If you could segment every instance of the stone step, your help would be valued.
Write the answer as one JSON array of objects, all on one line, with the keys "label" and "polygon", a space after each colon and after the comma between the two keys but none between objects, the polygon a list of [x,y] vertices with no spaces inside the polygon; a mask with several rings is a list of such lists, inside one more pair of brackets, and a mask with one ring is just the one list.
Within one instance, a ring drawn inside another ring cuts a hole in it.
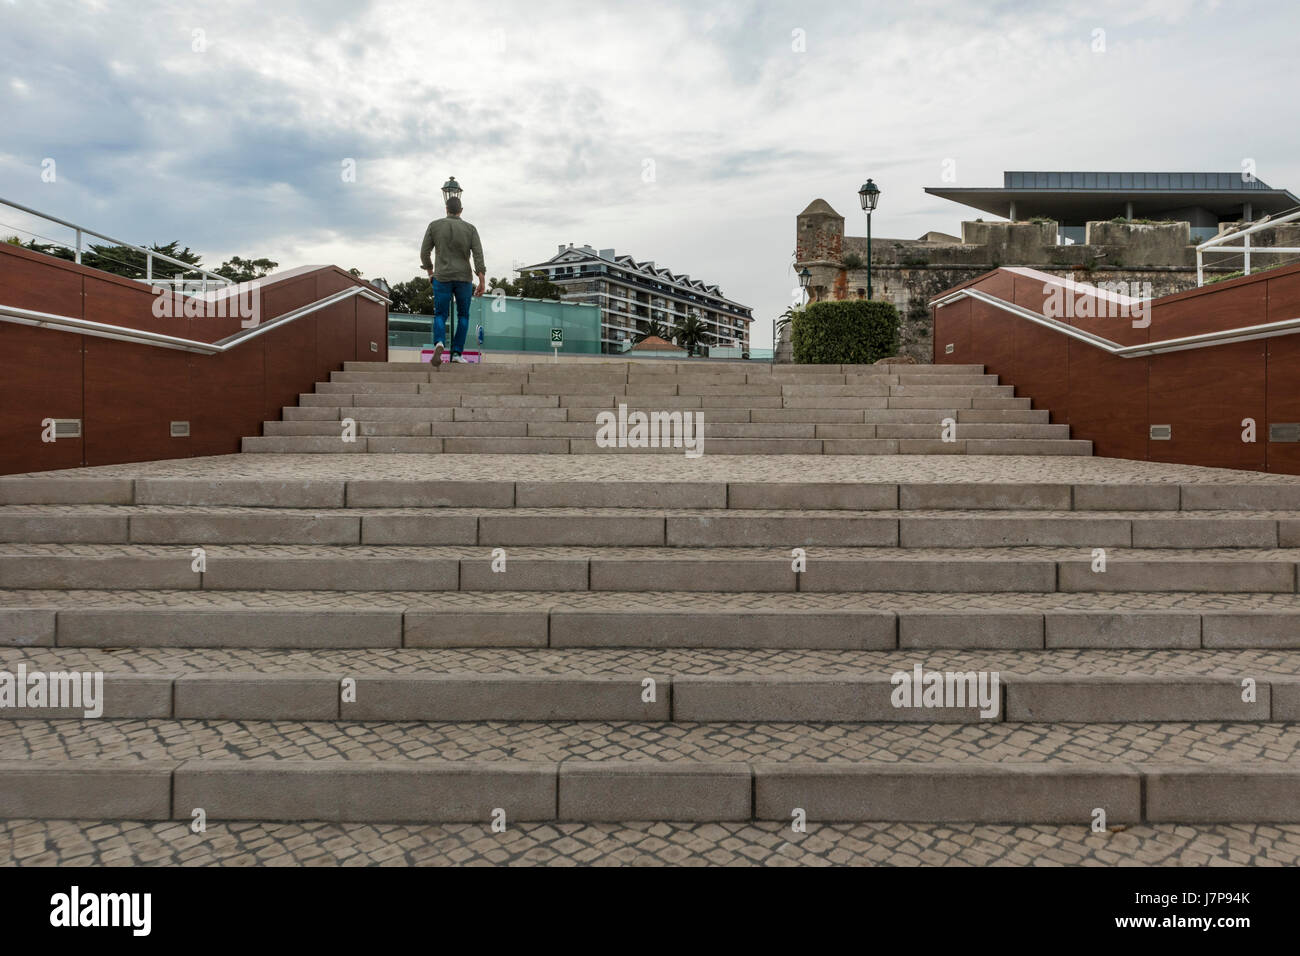
[{"label": "stone step", "polygon": [[[1253,669],[1246,675],[1116,675],[1088,673],[1023,674],[978,670],[965,660],[946,672],[902,654],[888,670],[825,675],[766,672],[711,674],[646,669],[583,671],[579,655],[550,654],[552,673],[488,670],[490,657],[476,673],[453,673],[369,671],[363,665],[298,671],[278,668],[273,671],[205,668],[164,673],[80,669],[55,654],[25,655],[19,673],[71,675],[59,687],[76,688],[72,696],[12,703],[0,710],[0,719],[136,719],[414,721],[582,721],[897,723],[981,723],[991,721],[1035,723],[1158,722],[1177,721],[1288,722],[1300,718],[1300,675],[1270,677]],[[94,681],[94,697],[81,695],[86,674]],[[750,667],[763,668],[761,656]]]},{"label": "stone step", "polygon": [[[419,421],[370,421],[360,416],[365,411],[360,409],[351,414],[343,409],[342,416],[354,418],[356,435],[371,437],[473,436],[482,437],[593,437],[598,427],[594,417],[581,421],[538,422],[521,412],[516,421],[477,422]],[[938,421],[908,424],[881,422],[866,423],[762,422],[737,421],[715,421],[710,414],[705,423],[707,437],[886,438],[941,438],[945,426]],[[969,422],[958,425],[952,433],[964,440],[970,438],[1069,439],[1069,425]],[[341,436],[343,427],[339,419],[319,419],[263,422],[263,436],[270,437]]]},{"label": "stone step", "polygon": [[[587,648],[760,648],[875,650],[905,649],[1140,650],[1147,656],[1124,664],[1122,674],[1141,670],[1152,649],[1300,650],[1300,599],[1296,595],[1207,592],[1177,595],[1123,592],[962,593],[882,592],[765,593],[568,591],[486,592],[394,591],[378,596],[374,591],[80,590],[70,594],[57,590],[0,590],[0,647],[50,647],[341,648],[524,647]],[[474,669],[470,661],[451,669]],[[1277,667],[1269,660],[1258,669]]]},{"label": "stone step", "polygon": [[[615,358],[592,362],[570,363],[553,363],[548,355],[532,363],[515,363],[493,362],[479,363],[443,370],[474,375],[487,374],[509,374],[538,371],[544,373],[564,369],[582,371],[586,370],[619,371],[629,374],[761,374],[784,375],[815,374],[922,374],[983,374],[985,366],[972,364],[925,364],[865,365],[861,364],[833,365],[778,365],[749,361],[696,360],[677,363],[660,360],[628,361]],[[417,363],[403,362],[345,361],[343,371],[383,373],[409,371]]]},{"label": "stone step", "polygon": [[[478,724],[366,724],[367,738],[356,739],[356,723],[157,721],[123,747],[114,721],[90,722],[41,735],[58,741],[23,758],[0,762],[0,817],[190,820],[196,806],[217,820],[445,821],[486,823],[504,813],[505,820],[770,820],[788,823],[797,809],[813,824],[861,820],[1091,825],[1101,807],[1108,825],[1139,822],[1295,822],[1300,820],[1300,769],[1276,755],[1295,753],[1295,728],[1232,723],[1234,743],[1226,747],[1194,724],[1112,725],[1119,738],[1139,744],[1107,748],[1090,726],[1040,725],[1049,740],[1017,741],[1026,725],[997,722],[962,728],[965,747],[954,746],[948,725],[837,724],[832,746],[820,724],[798,724],[726,724],[726,745],[717,724],[686,726],[577,721],[509,737]],[[1152,740],[1167,741],[1159,761],[1150,758]],[[195,752],[221,752],[220,758],[194,757]],[[391,756],[419,751],[420,759]]]},{"label": "stone step", "polygon": [[[806,551],[806,571],[793,571],[791,552],[785,548],[635,547],[513,547],[494,556],[490,546],[214,545],[206,548],[206,570],[194,571],[190,546],[129,544],[18,544],[0,544],[0,587],[22,589],[79,587],[117,589],[425,590],[698,591],[848,592],[857,591],[987,592],[1170,592],[1197,591],[1295,593],[1300,549],[1113,549],[1103,571],[1094,570],[1096,559],[1087,548],[1018,547],[972,548],[820,547]],[[504,571],[491,568],[503,556],[509,559]]]},{"label": "stone step", "polygon": [[852,376],[818,380],[746,381],[741,376],[724,376],[708,379],[657,378],[653,379],[633,378],[629,380],[585,376],[542,378],[531,376],[528,381],[504,381],[499,378],[473,381],[436,375],[427,380],[416,377],[384,376],[374,380],[357,380],[355,375],[314,384],[313,395],[417,394],[487,396],[498,394],[574,395],[589,394],[800,396],[852,397],[925,396],[1013,396],[1014,387],[997,384],[997,376],[956,377],[886,376],[868,377]]},{"label": "stone step", "polygon": [[[1028,409],[802,409],[777,408],[733,409],[711,408],[705,412],[706,423],[755,423],[870,424],[875,423],[940,425],[944,418],[954,418],[960,424],[1049,424],[1049,411]],[[358,422],[393,421],[417,423],[439,421],[594,421],[603,413],[618,413],[618,406],[570,406],[566,408],[478,408],[415,406],[338,406],[334,405],[285,409],[284,421],[336,421],[348,416]],[[626,406],[628,413],[664,411],[663,407],[633,404]],[[698,405],[681,405],[675,407],[696,410]]]},{"label": "stone step", "polygon": [[474,387],[447,382],[429,383],[317,383],[311,394],[317,396],[337,396],[340,404],[363,404],[367,396],[433,396],[451,404],[465,404],[471,401],[492,405],[500,399],[531,395],[547,397],[562,396],[562,404],[572,404],[578,396],[592,395],[596,396],[658,398],[689,397],[818,398],[837,399],[906,397],[919,398],[969,398],[1012,397],[1015,391],[1009,386],[989,385],[899,385],[891,384],[843,385],[752,384],[730,385],[697,384],[676,386],[577,381],[558,383],[534,383],[512,386],[497,383]]},{"label": "stone step", "polygon": [[[837,458],[785,459],[700,458],[691,464],[694,477],[683,478],[679,462],[629,456],[602,463],[601,480],[593,480],[587,461],[565,457],[515,459],[508,469],[497,459],[483,473],[471,473],[464,459],[447,458],[442,471],[431,460],[419,464],[419,476],[413,475],[405,461],[372,458],[349,474],[338,457],[318,458],[323,471],[313,472],[299,459],[287,474],[273,457],[233,456],[224,460],[236,466],[225,476],[214,466],[207,477],[191,468],[170,468],[168,462],[125,475],[119,467],[36,476],[0,476],[0,504],[119,504],[317,508],[367,507],[667,507],[755,509],[914,510],[1155,511],[1159,512],[1300,512],[1300,482],[1277,479],[1250,485],[1233,473],[1206,469],[1182,472],[1159,481],[1144,467],[1131,467],[1128,475],[1103,474],[1115,463],[1087,458],[1055,459],[1050,470],[1033,460],[1008,459],[994,470],[985,459],[964,459],[954,479],[946,479],[930,460],[913,459],[913,465],[879,456],[846,472]],[[762,468],[763,480],[753,480],[756,466]]]},{"label": "stone step", "polygon": [[[241,450],[249,454],[487,454],[494,455],[573,454],[594,455],[655,454],[684,455],[683,439],[661,447],[604,447],[594,439],[543,437],[367,437],[353,434],[350,441],[340,430],[339,436],[252,436],[242,439]],[[960,439],[951,442],[938,439],[830,439],[808,438],[709,438],[706,430],[703,442],[692,440],[698,454],[725,455],[1011,455],[1051,455],[1090,456],[1093,443],[1079,440],[1014,438]]]},{"label": "stone step", "polygon": [[737,547],[900,546],[907,548],[993,548],[1013,546],[1136,548],[1300,548],[1300,513],[1264,513],[1238,518],[1234,512],[1108,513],[1103,518],[1092,512],[975,512],[950,515],[940,511],[735,510],[731,511],[637,508],[515,508],[510,510],[462,508],[379,508],[351,509],[193,508],[158,506],[0,505],[0,543],[275,544],[437,544]]}]

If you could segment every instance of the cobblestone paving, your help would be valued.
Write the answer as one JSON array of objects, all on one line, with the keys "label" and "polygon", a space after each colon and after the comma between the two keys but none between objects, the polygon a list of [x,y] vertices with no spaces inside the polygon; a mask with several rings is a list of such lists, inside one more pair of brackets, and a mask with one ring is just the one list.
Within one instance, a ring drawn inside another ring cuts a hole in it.
[{"label": "cobblestone paving", "polygon": [[1195,592],[743,592],[439,591],[411,591],[233,590],[225,591],[157,589],[1,589],[0,606],[34,608],[129,608],[162,607],[217,608],[382,609],[527,610],[566,609],[673,611],[886,609],[890,610],[956,610],[979,609],[1039,610],[1060,609],[1101,610],[1300,610],[1300,594],[1276,592],[1199,593]]},{"label": "cobblestone paving", "polygon": [[[733,509],[726,514],[728,520],[756,519],[773,517],[841,520],[859,518],[886,520],[925,518],[964,520],[1058,520],[1088,522],[1123,520],[1197,521],[1210,520],[1294,520],[1300,517],[1300,511],[1203,510],[1187,511],[1074,511],[995,509],[970,510],[954,509],[877,510],[867,511],[800,509]],[[81,515],[220,517],[293,517],[297,519],[355,517],[499,517],[507,509],[439,507],[435,509],[412,507],[326,509],[322,508],[282,508],[209,505],[0,504],[0,518]],[[508,509],[511,516],[576,518],[583,517],[633,518],[640,517],[703,518],[719,521],[719,509],[652,508],[559,507]]]},{"label": "cobblestone paving", "polygon": [[372,673],[576,674],[673,675],[884,675],[919,664],[930,670],[996,671],[1003,675],[1151,676],[1251,676],[1260,681],[1272,675],[1300,676],[1300,650],[1107,650],[1058,649],[1029,651],[983,650],[897,650],[893,651],[714,649],[679,648],[661,649],[515,649],[509,648],[289,650],[161,647],[132,649],[54,648],[0,648],[0,668],[13,673],[20,662],[30,671],[77,670],[174,674],[236,672],[267,674],[325,673],[358,675]]},{"label": "cobblestone paving", "polygon": [[802,835],[777,822],[705,824],[643,823],[593,824],[571,823],[517,824],[498,834],[476,824],[400,825],[302,823],[210,823],[204,834],[192,834],[187,823],[0,820],[0,865],[288,866],[525,865],[556,866],[832,866],[836,865],[925,866],[1300,866],[1300,825],[1136,825],[1096,835],[1086,827],[886,824],[811,825]]},{"label": "cobblestone paving", "polygon": [[[1029,546],[954,548],[841,547],[813,546],[805,548],[808,560],[888,560],[892,562],[963,561],[978,563],[997,561],[1090,561],[1090,548]],[[644,561],[711,560],[777,561],[790,564],[790,549],[774,547],[712,547],[552,546],[511,546],[508,559],[618,559]],[[207,546],[206,550],[210,564],[224,557],[307,558],[444,558],[474,560],[489,557],[483,546],[461,545],[420,546],[406,545],[243,544]],[[126,544],[26,543],[0,542],[0,556],[42,556],[108,558],[181,558],[190,563],[190,544]],[[1164,548],[1136,549],[1109,548],[1108,563],[1131,561],[1169,561],[1300,562],[1300,548]]]},{"label": "cobblestone paving", "polygon": [[643,481],[886,482],[921,483],[944,482],[1071,483],[1124,484],[1129,483],[1300,484],[1299,476],[1081,456],[960,456],[938,455],[878,456],[707,456],[689,460],[682,456],[411,455],[235,454],[40,472],[40,478],[111,477],[129,478],[184,477],[211,480],[234,478],[261,478],[285,480],[421,479],[523,481]]},{"label": "cobblestone paving", "polygon": [[1300,724],[1221,723],[1070,724],[1002,723],[960,724],[685,723],[584,721],[568,722],[329,722],[135,719],[63,720],[21,719],[0,723],[0,760],[78,760],[89,759],[178,761],[196,758],[398,760],[511,760],[536,761],[632,759],[674,761],[879,763],[924,762],[1142,763],[1200,765],[1300,765]]}]

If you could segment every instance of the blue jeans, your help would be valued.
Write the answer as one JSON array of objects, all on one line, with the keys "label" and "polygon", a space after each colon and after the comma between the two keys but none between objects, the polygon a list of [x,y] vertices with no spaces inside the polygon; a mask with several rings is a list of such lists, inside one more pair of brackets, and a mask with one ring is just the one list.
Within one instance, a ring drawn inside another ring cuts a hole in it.
[{"label": "blue jeans", "polygon": [[450,350],[453,357],[461,354],[465,344],[470,318],[470,312],[473,283],[468,281],[442,282],[433,278],[432,282],[434,298],[434,341],[447,344],[446,333],[451,299],[455,298],[457,318]]}]

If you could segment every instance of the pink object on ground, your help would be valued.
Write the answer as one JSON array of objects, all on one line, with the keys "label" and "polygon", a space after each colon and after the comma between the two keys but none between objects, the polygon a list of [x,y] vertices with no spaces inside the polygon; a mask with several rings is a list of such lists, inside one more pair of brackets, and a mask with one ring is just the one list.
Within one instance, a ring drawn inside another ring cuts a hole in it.
[{"label": "pink object on ground", "polygon": [[[461,354],[469,363],[480,363],[482,360],[480,352],[467,350]],[[434,349],[422,349],[420,361],[423,363],[431,363]],[[451,354],[450,350],[444,350],[442,357],[442,363],[446,364],[450,363]]]}]

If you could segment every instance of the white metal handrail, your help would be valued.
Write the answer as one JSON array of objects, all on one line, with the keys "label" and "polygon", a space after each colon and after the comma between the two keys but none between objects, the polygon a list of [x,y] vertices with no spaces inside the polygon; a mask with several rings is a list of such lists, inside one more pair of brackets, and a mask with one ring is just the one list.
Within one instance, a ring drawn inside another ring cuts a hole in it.
[{"label": "white metal handrail", "polygon": [[242,343],[304,316],[313,313],[354,296],[385,304],[390,300],[363,286],[354,286],[291,311],[266,322],[238,332],[212,343],[96,322],[79,318],[0,305],[0,320],[22,325],[34,326],[157,347],[203,354],[219,354],[229,351]]},{"label": "white metal handrail", "polygon": [[964,298],[974,299],[1102,350],[1112,355],[1123,358],[1141,357],[1292,334],[1300,332],[1300,317],[1275,322],[1164,340],[1138,345],[1124,346],[1102,337],[980,291],[972,289],[963,289],[931,301],[932,306],[941,307]]},{"label": "white metal handrail", "polygon": [[152,271],[154,258],[183,268],[185,272],[199,272],[206,278],[226,285],[233,284],[233,280],[197,266],[138,245],[120,240],[88,228],[5,199],[0,196],[0,204],[16,209],[30,215],[73,229],[75,233],[74,261],[78,264],[82,264],[82,249],[83,235],[101,239],[118,246],[128,248],[144,254],[146,258],[146,275],[144,281],[153,281]]},{"label": "white metal handrail", "polygon": [[[1209,252],[1225,253],[1230,252],[1239,252],[1243,254],[1243,273],[1248,276],[1251,272],[1251,257],[1252,251],[1256,253],[1300,253],[1300,248],[1292,247],[1252,247],[1249,238],[1251,234],[1288,222],[1300,219],[1300,210],[1274,218],[1267,216],[1249,226],[1210,239],[1197,246],[1197,287],[1204,286],[1204,253]],[[1229,239],[1241,238],[1242,242],[1241,246],[1228,246],[1224,245]]]}]

